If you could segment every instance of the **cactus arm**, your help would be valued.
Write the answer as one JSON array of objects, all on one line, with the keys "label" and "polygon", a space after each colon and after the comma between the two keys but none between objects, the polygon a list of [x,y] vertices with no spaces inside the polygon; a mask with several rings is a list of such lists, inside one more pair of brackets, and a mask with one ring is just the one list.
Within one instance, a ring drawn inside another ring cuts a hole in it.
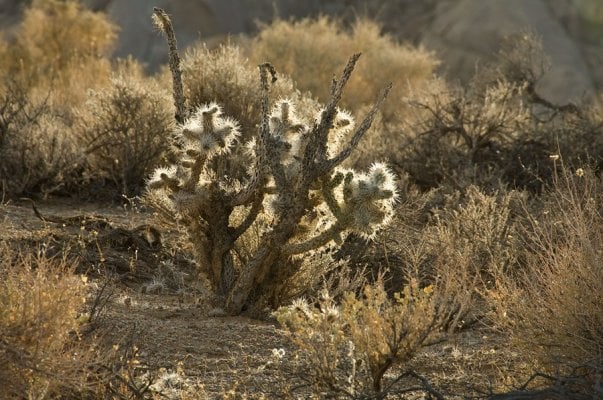
[{"label": "cactus arm", "polygon": [[279,161],[279,151],[275,145],[269,145],[268,152],[267,150],[268,159],[267,159],[269,167],[275,182],[277,190],[279,193],[287,189],[289,185],[283,166]]},{"label": "cactus arm", "polygon": [[339,171],[332,179],[326,178],[322,179],[321,186],[321,193],[323,197],[325,202],[334,216],[339,220],[341,216],[341,209],[335,198],[333,193],[333,189],[337,186],[343,181],[344,175]]},{"label": "cactus arm", "polygon": [[348,144],[344,148],[341,152],[334,157],[328,160],[324,163],[320,173],[326,173],[342,163],[346,159],[348,158],[351,153],[356,147],[361,139],[371,126],[378,111],[384,102],[392,87],[391,83],[380,92],[377,100],[369,112],[365,117],[354,133]]},{"label": "cactus arm", "polygon": [[333,83],[330,98],[322,114],[319,122],[315,124],[310,134],[310,139],[305,149],[303,159],[303,165],[307,173],[304,177],[306,181],[312,182],[322,174],[313,167],[316,162],[322,163],[326,157],[326,145],[329,132],[332,128],[337,111],[337,105],[341,99],[343,90],[351,75],[360,56],[360,52],[351,57],[345,67],[339,80]]},{"label": "cactus arm", "polygon": [[260,196],[257,196],[254,200],[248,214],[242,222],[238,226],[234,228],[233,234],[234,240],[238,239],[253,223],[256,219],[263,207],[262,204],[264,195]]},{"label": "cactus arm", "polygon": [[189,178],[185,184],[184,189],[190,192],[194,192],[195,188],[199,181],[199,179],[206,161],[206,157],[202,155],[198,155],[195,159],[191,169]]},{"label": "cactus arm", "polygon": [[314,237],[304,242],[298,243],[293,243],[283,246],[283,255],[289,256],[304,253],[322,247],[332,240],[337,241],[341,239],[340,235],[346,228],[338,221],[326,230]]},{"label": "cactus arm", "polygon": [[260,186],[265,182],[264,176],[266,168],[267,149],[266,148],[269,135],[269,91],[268,72],[272,78],[271,83],[276,82],[276,72],[273,66],[269,63],[259,64],[260,76],[261,110],[261,120],[257,145],[257,152],[252,169],[252,173],[250,179],[245,187],[236,194],[233,198],[229,200],[229,205],[233,207],[244,204],[248,204],[255,195]]}]

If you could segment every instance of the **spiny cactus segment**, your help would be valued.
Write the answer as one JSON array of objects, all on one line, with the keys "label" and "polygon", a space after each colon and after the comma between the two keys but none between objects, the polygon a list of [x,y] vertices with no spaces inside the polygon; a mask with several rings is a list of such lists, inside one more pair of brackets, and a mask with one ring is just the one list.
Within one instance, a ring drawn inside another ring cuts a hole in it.
[{"label": "spiny cactus segment", "polygon": [[[348,63],[340,79],[333,83],[331,100],[313,121],[306,121],[298,115],[294,101],[283,98],[270,107],[268,72],[276,79],[274,68],[267,63],[260,66],[260,93],[262,97],[262,113],[257,134],[243,144],[237,120],[226,117],[218,103],[201,105],[180,122],[173,135],[177,163],[155,170],[148,182],[149,192],[170,216],[184,222],[201,270],[224,299],[226,311],[232,314],[263,304],[278,304],[278,292],[299,271],[300,263],[290,262],[291,257],[313,252],[333,243],[341,243],[347,233],[353,232],[369,239],[390,220],[397,195],[394,177],[385,164],[376,163],[365,173],[339,167],[369,127],[389,88],[384,91],[373,108],[357,128],[351,115],[336,106],[358,59],[356,54]],[[256,246],[238,252],[242,239],[251,228],[255,232]]]}]

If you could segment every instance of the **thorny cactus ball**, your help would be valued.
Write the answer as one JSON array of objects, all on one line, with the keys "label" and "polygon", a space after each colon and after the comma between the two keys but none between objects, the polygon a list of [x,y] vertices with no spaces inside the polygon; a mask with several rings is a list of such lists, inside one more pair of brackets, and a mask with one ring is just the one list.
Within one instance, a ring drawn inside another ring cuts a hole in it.
[{"label": "thorny cactus ball", "polygon": [[394,213],[393,206],[397,198],[395,178],[393,174],[384,163],[374,163],[366,174],[351,171],[339,172],[345,177],[342,184],[336,191],[337,200],[340,204],[340,219],[345,220],[348,229],[368,239],[372,239],[381,227],[385,226],[391,219]]},{"label": "thorny cactus ball", "polygon": [[185,153],[194,157],[198,155],[210,158],[215,155],[229,153],[234,142],[240,134],[238,123],[234,120],[229,118],[223,117],[221,107],[215,103],[212,103],[199,107],[196,111],[180,128],[177,136],[183,145]]}]

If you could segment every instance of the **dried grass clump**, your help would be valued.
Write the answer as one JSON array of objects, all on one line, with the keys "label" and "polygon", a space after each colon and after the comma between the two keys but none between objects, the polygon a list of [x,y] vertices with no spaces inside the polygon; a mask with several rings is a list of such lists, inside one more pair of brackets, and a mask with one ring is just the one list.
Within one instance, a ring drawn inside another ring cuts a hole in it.
[{"label": "dried grass clump", "polygon": [[600,372],[603,360],[603,218],[601,213],[602,195],[600,178],[587,168],[572,171],[563,165],[555,179],[551,192],[547,195],[542,211],[532,216],[525,228],[526,244],[526,268],[523,274],[508,280],[492,294],[499,311],[497,321],[508,327],[513,340],[525,353],[533,358],[537,367],[552,371],[562,367],[598,366]]},{"label": "dried grass clump", "polygon": [[90,93],[88,101],[81,107],[78,124],[79,136],[86,153],[86,167],[92,181],[107,180],[118,191],[127,195],[139,193],[144,184],[144,180],[158,163],[169,145],[169,138],[173,124],[172,106],[170,103],[169,92],[164,92],[154,79],[144,77],[141,67],[131,59],[122,63],[113,75],[109,86]]},{"label": "dried grass clump", "polygon": [[381,283],[365,286],[362,295],[357,297],[352,293],[345,294],[340,305],[325,290],[315,307],[304,300],[297,300],[290,306],[280,308],[274,313],[279,322],[286,330],[296,348],[291,356],[284,353],[280,354],[281,362],[296,362],[297,373],[293,382],[288,382],[290,388],[309,390],[317,398],[384,398],[389,395],[399,395],[409,392],[433,392],[430,387],[406,365],[424,345],[429,337],[438,332],[445,315],[448,311],[434,292],[434,286],[420,287],[416,282],[412,282],[392,298],[388,297]]},{"label": "dried grass clump", "polygon": [[3,244],[0,248],[0,364],[0,387],[5,398],[55,398],[78,397],[92,394],[102,378],[95,347],[81,337],[79,333],[83,321],[78,314],[83,308],[87,291],[85,280],[73,273],[74,265],[65,258],[49,258],[42,251],[35,254],[18,253]]}]

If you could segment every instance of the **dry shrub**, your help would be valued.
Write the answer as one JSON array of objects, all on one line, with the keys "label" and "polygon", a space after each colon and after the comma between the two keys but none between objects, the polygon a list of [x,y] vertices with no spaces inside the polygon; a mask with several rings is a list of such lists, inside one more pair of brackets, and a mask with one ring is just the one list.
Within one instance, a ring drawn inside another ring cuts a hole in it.
[{"label": "dry shrub", "polygon": [[[247,139],[257,131],[257,126],[260,120],[260,112],[261,106],[259,92],[258,68],[244,56],[237,46],[230,44],[225,44],[214,50],[210,50],[202,44],[189,48],[183,58],[182,67],[185,96],[188,100],[189,107],[194,108],[213,102],[221,104],[226,115],[236,115],[241,127],[243,138]],[[280,98],[289,98],[297,104],[299,110],[305,112],[304,117],[314,117],[314,113],[319,109],[319,105],[308,98],[301,95],[296,89],[292,81],[286,76],[279,74],[277,80],[271,88],[270,99],[274,101]],[[348,59],[344,58],[342,65]]]},{"label": "dry shrub", "polygon": [[43,96],[50,95],[52,105],[57,108],[67,109],[82,102],[85,95],[86,89],[107,81],[110,73],[110,63],[108,58],[116,37],[116,28],[102,13],[95,13],[85,9],[79,1],[71,0],[64,1],[56,0],[35,0],[25,11],[23,20],[17,32],[14,43],[9,50],[10,57],[2,62],[8,64],[8,71],[23,85],[32,89],[32,94]]},{"label": "dry shrub", "polygon": [[274,313],[296,347],[291,358],[282,351],[276,353],[283,363],[296,362],[297,374],[289,384],[289,389],[293,391],[301,389],[309,390],[317,398],[383,398],[387,395],[409,392],[429,392],[431,388],[422,384],[417,375],[406,365],[425,344],[430,335],[437,333],[442,321],[448,310],[434,291],[434,286],[420,287],[415,280],[390,299],[381,283],[365,286],[362,296],[346,293],[339,305],[325,290],[315,307],[304,300],[297,300],[290,306],[280,308]]},{"label": "dry shrub", "polygon": [[587,168],[571,171],[563,165],[555,179],[554,184],[541,212],[531,217],[526,227],[526,266],[524,274],[510,279],[491,293],[498,308],[497,322],[507,326],[514,342],[528,355],[534,358],[537,367],[553,370],[559,365],[566,366],[596,365],[600,370],[603,363],[603,218],[601,214],[602,195],[600,178]]},{"label": "dry shrub", "polygon": [[3,177],[2,188],[10,195],[29,194],[46,194],[59,190],[70,191],[82,179],[83,165],[83,153],[81,145],[74,134],[74,109],[84,101],[88,89],[106,84],[111,68],[108,56],[115,38],[115,27],[101,14],[85,10],[78,1],[36,0],[28,7],[13,40],[0,44],[0,137],[0,171]]},{"label": "dry shrub", "polygon": [[412,102],[416,110],[412,132],[407,135],[412,141],[399,159],[400,166],[408,172],[416,183],[425,188],[436,187],[443,182],[459,191],[474,183],[493,188],[497,188],[502,177],[502,170],[506,164],[515,160],[509,159],[509,149],[530,124],[530,112],[523,100],[524,87],[507,81],[500,81],[491,86],[466,89],[460,88],[453,88],[443,91],[438,90]]},{"label": "dry shrub", "polygon": [[574,165],[591,157],[601,165],[601,120],[596,105],[590,103],[557,105],[538,95],[538,84],[548,65],[540,39],[529,33],[510,37],[503,45],[495,62],[478,71],[466,88],[450,85],[446,88],[435,86],[422,93],[418,92],[408,99],[414,110],[410,123],[402,126],[404,134],[400,136],[408,140],[399,146],[402,150],[395,160],[399,168],[408,172],[413,181],[425,189],[445,185],[461,191],[472,184],[491,190],[507,187],[526,189],[536,193],[552,181],[553,171],[548,156],[562,150],[569,164]]},{"label": "dry shrub", "polygon": [[51,247],[43,244],[34,252],[14,248],[2,243],[0,247],[0,366],[0,382],[3,398],[60,399],[108,399],[143,398],[152,382],[141,369],[137,347],[133,344],[133,334],[124,335],[118,343],[107,340],[113,327],[109,321],[98,319],[99,312],[107,305],[102,298],[104,291],[95,292],[86,277],[75,273],[78,261],[66,250],[50,257]]},{"label": "dry shrub", "polygon": [[123,194],[131,195],[140,191],[146,178],[153,168],[157,166],[169,143],[168,139],[173,123],[169,93],[164,92],[154,79],[145,77],[141,68],[134,60],[127,60],[121,64],[113,75],[109,86],[90,92],[88,100],[81,109],[78,131],[87,155],[87,167],[93,180],[107,180]]},{"label": "dry shrub", "polygon": [[36,254],[17,253],[6,246],[1,246],[0,251],[0,363],[0,385],[6,398],[55,398],[88,394],[98,385],[102,376],[96,366],[97,357],[95,348],[84,340],[79,333],[82,321],[78,314],[83,308],[87,290],[85,280],[73,273],[74,266],[64,258],[49,258],[41,251]]},{"label": "dry shrub", "polygon": [[430,261],[422,273],[438,281],[440,290],[450,299],[456,299],[457,309],[450,322],[450,328],[457,328],[481,318],[487,311],[483,302],[483,293],[517,267],[520,246],[517,231],[517,219],[514,211],[522,197],[521,193],[511,192],[489,195],[481,191],[476,187],[472,186],[462,195],[458,192],[448,198],[447,203],[442,209],[436,211],[431,225],[422,232],[424,240],[427,244],[427,253],[424,257]]},{"label": "dry shrub", "polygon": [[314,20],[309,19],[293,22],[278,20],[267,26],[263,26],[250,48],[251,57],[258,62],[268,61],[273,63],[277,69],[295,78],[300,89],[309,91],[323,102],[329,98],[330,86],[324,83],[330,81],[350,54],[362,52],[363,58],[348,86],[342,100],[342,105],[355,112],[359,112],[374,101],[385,82],[393,82],[394,86],[390,98],[384,105],[382,112],[387,120],[395,119],[403,107],[400,100],[407,95],[409,86],[424,87],[429,81],[439,62],[430,52],[399,44],[391,37],[381,33],[381,28],[377,23],[364,19],[357,20],[347,32],[339,24],[325,17]]},{"label": "dry shrub", "polygon": [[53,112],[46,101],[32,101],[24,91],[24,88],[14,81],[6,80],[4,86],[0,88],[0,175],[2,179],[0,183],[3,192],[14,195],[23,194],[46,194],[63,188],[76,180],[75,176],[78,171],[78,147],[70,127],[63,117]]},{"label": "dry shrub", "polygon": [[[600,94],[592,99],[580,105],[580,109],[574,113],[560,113],[548,127],[548,132],[539,132],[539,136],[544,138],[543,141],[548,139],[549,146],[552,150],[548,155],[563,155],[564,164],[572,169],[576,169],[585,164],[589,164],[597,171],[603,170],[603,98]],[[550,185],[553,181],[554,173],[552,173],[547,181]],[[548,162],[552,169],[552,163]]]},{"label": "dry shrub", "polygon": [[[7,41],[4,37],[3,32],[0,31],[0,60],[7,60],[10,56],[11,47]],[[0,63],[0,76],[6,77],[11,66],[10,64],[5,61]]]},{"label": "dry shrub", "polygon": [[[463,193],[442,194],[442,189],[423,194],[415,194],[410,203],[420,206],[420,210],[398,211],[398,221],[385,231],[383,241],[386,259],[390,262],[390,274],[394,282],[407,282],[414,279],[427,284],[434,283],[440,295],[453,309],[445,323],[447,329],[451,331],[472,324],[484,316],[490,310],[484,300],[484,293],[501,279],[507,279],[507,274],[517,268],[521,248],[517,229],[519,204],[525,195],[517,192],[486,194],[475,186],[471,186]],[[378,251],[370,257],[380,256]]]}]

